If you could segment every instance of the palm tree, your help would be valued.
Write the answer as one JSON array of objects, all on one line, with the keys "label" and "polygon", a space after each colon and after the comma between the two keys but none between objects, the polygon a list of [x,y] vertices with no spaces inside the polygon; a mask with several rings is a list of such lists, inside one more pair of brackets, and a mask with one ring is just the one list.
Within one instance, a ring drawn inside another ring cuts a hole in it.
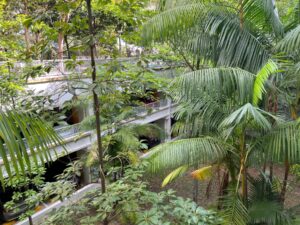
[{"label": "palm tree", "polygon": [[[227,195],[228,201],[222,202],[226,213],[225,220],[230,224],[245,224],[248,219],[247,207],[249,198],[248,193],[248,182],[250,178],[247,168],[254,165],[261,166],[266,162],[285,162],[287,170],[290,163],[298,162],[300,158],[299,147],[299,125],[297,121],[286,122],[276,116],[277,110],[270,113],[259,108],[265,92],[265,83],[270,90],[273,84],[267,81],[271,74],[277,72],[277,66],[270,58],[274,51],[273,45],[281,39],[284,34],[284,29],[277,12],[274,1],[252,0],[228,1],[183,0],[171,1],[165,0],[160,4],[162,12],[148,21],[144,28],[143,36],[146,43],[159,42],[168,42],[178,53],[182,55],[188,66],[193,72],[183,75],[175,81],[174,98],[179,105],[177,116],[179,122],[176,128],[184,139],[160,145],[152,150],[145,156],[150,162],[150,171],[155,172],[167,169],[175,169],[168,177],[169,181],[188,168],[199,164],[222,165],[225,169],[224,178],[227,179],[223,188],[227,189],[228,181],[234,186],[233,196]],[[199,177],[214,167],[206,167],[193,173],[195,177]],[[284,198],[288,171],[286,171],[280,198]],[[298,43],[298,37],[295,33],[291,40],[293,44]],[[282,42],[287,43],[288,35],[278,45],[285,46]],[[238,196],[241,189],[242,203]]]},{"label": "palm tree", "polygon": [[200,70],[183,75],[176,80],[174,96],[181,107],[177,116],[184,121],[180,129],[193,138],[188,138],[163,144],[156,147],[145,156],[150,162],[149,169],[153,172],[185,166],[190,167],[201,164],[222,165],[230,175],[231,184],[236,187],[235,194],[241,189],[241,194],[244,205],[247,206],[248,198],[248,182],[249,176],[247,169],[253,160],[260,167],[265,159],[280,162],[286,157],[290,163],[300,161],[299,122],[284,122],[279,118],[257,107],[258,102],[265,91],[264,84],[268,77],[277,70],[276,64],[270,60],[256,75],[241,69],[233,68],[213,68]]},{"label": "palm tree", "polygon": [[0,181],[4,186],[4,180],[12,178],[14,176],[21,176],[31,172],[32,165],[37,167],[47,162],[51,161],[52,158],[49,149],[54,146],[62,144],[62,140],[50,126],[43,120],[32,114],[22,113],[8,110],[6,111],[0,111],[0,159],[2,163],[0,170]]},{"label": "palm tree", "polygon": [[[104,153],[107,158],[114,167],[121,167],[121,173],[124,166],[130,163],[135,164],[139,159],[140,151],[144,150],[148,148],[147,144],[145,143],[143,139],[156,140],[162,140],[165,135],[161,128],[160,128],[154,124],[132,124],[128,125],[122,126],[113,133],[109,134],[103,137]],[[93,145],[87,157],[87,165],[91,166],[98,163],[98,159],[97,154],[98,154],[97,149],[95,145]]]},{"label": "palm tree", "polygon": [[143,38],[146,44],[152,43],[154,41],[163,42],[167,42],[177,50],[183,57],[191,69],[194,70],[204,66],[223,66],[238,67],[254,73],[257,73],[268,60],[270,56],[273,41],[279,39],[283,34],[283,26],[279,19],[274,2],[276,1],[250,0],[227,1],[221,0],[214,1],[206,0],[162,0],[160,6],[162,12],[151,19],[144,25]]}]

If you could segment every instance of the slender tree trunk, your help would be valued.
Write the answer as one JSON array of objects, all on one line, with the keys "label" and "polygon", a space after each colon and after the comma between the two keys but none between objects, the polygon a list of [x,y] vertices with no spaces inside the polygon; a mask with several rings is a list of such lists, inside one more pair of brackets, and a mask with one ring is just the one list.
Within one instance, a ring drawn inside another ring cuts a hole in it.
[{"label": "slender tree trunk", "polygon": [[283,184],[281,192],[281,200],[284,204],[285,199],[285,195],[286,193],[288,180],[290,167],[289,162],[289,161],[286,156],[285,165],[285,170]]},{"label": "slender tree trunk", "polygon": [[[98,149],[99,171],[99,175],[101,182],[101,187],[102,193],[106,193],[106,184],[104,170],[103,154],[103,150],[101,132],[100,110],[100,104],[98,96],[94,88],[93,90],[94,112],[96,119],[96,123],[97,145]],[[95,57],[95,53],[96,47],[94,38],[95,38],[92,13],[91,2],[91,0],[86,0],[88,14],[89,30],[91,40],[90,43],[90,49],[92,73],[92,80],[93,84],[96,84],[96,70]],[[106,217],[103,222],[104,225],[108,225],[108,221]]]},{"label": "slender tree trunk", "polygon": [[197,203],[198,203],[199,188],[199,181],[195,179],[194,178],[193,185],[193,201]]},{"label": "slender tree trunk", "polygon": [[32,216],[29,216],[28,219],[30,225],[35,225],[33,223]]},{"label": "slender tree trunk", "polygon": [[[193,201],[197,203],[198,203],[199,189],[199,181],[195,179],[193,181]],[[197,170],[198,169],[198,165],[195,165],[194,168],[194,170]]]},{"label": "slender tree trunk", "polygon": [[225,195],[229,184],[229,172],[226,170],[223,175],[220,187],[219,188],[219,197],[221,197]]},{"label": "slender tree trunk", "polygon": [[213,179],[210,179],[207,185],[206,190],[206,198],[209,199],[210,198],[210,194],[211,188],[213,181]]},{"label": "slender tree trunk", "polygon": [[[24,35],[26,47],[26,54],[28,57],[30,46],[29,30],[27,26],[24,26]],[[27,15],[28,15],[28,0],[24,0],[24,6],[25,10],[24,14]]]},{"label": "slender tree trunk", "polygon": [[222,207],[222,197],[226,195],[227,193],[227,189],[229,185],[229,172],[230,171],[226,170],[223,175],[221,183],[219,187],[219,194],[218,209],[221,209]]},{"label": "slender tree trunk", "polygon": [[64,34],[60,31],[58,35],[58,59],[61,60],[63,59],[63,54],[64,38]]},{"label": "slender tree trunk", "polygon": [[[96,123],[97,143],[98,150],[99,170],[99,174],[101,181],[102,193],[105,193],[106,189],[105,176],[103,169],[104,168],[103,157],[103,150],[101,132],[100,110],[100,104],[98,96],[95,90],[93,90],[94,110],[95,115],[96,119]],[[94,40],[94,29],[92,21],[93,21],[92,16],[91,2],[90,0],[86,0],[87,7],[88,13],[89,27],[89,31],[91,36],[90,47],[91,60],[92,74],[92,80],[93,84],[96,84],[96,75],[95,54],[95,48],[96,48]]]},{"label": "slender tree trunk", "polygon": [[269,168],[270,170],[270,181],[272,184],[273,180],[273,163],[271,160]]},{"label": "slender tree trunk", "polygon": [[68,40],[68,36],[66,35],[64,35],[64,42],[66,43],[67,55],[68,59],[71,59],[71,54]]},{"label": "slender tree trunk", "polygon": [[[63,59],[64,47],[64,37],[65,35],[63,30],[60,30],[58,34],[58,59],[61,60]],[[69,13],[66,14],[62,15],[61,16],[61,22],[63,23],[67,23],[69,19]]]},{"label": "slender tree trunk", "polygon": [[121,39],[121,35],[118,36],[119,46],[119,53],[121,56],[122,52],[122,48]]},{"label": "slender tree trunk", "polygon": [[242,133],[240,140],[241,159],[240,165],[241,167],[241,174],[242,192],[242,198],[246,206],[247,202],[248,195],[247,190],[247,176],[246,159],[245,142],[245,135],[243,130]]}]

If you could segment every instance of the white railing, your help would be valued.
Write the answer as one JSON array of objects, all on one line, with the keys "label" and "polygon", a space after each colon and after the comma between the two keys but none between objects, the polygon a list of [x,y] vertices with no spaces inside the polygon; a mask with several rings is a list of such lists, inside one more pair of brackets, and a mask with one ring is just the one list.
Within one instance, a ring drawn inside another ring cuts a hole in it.
[{"label": "white railing", "polygon": [[[146,104],[143,106],[139,106],[134,108],[133,111],[137,117],[139,117],[144,116],[148,114],[164,108],[170,106],[171,103],[170,103],[168,99],[161,99],[161,100],[154,102]],[[75,125],[71,125],[55,128],[55,130],[63,139],[78,135],[81,131],[80,126],[80,124],[73,124]]]},{"label": "white railing", "polygon": [[134,112],[139,116],[142,116],[143,114],[147,114],[153,111],[154,110],[158,110],[169,105],[170,104],[167,99],[161,99],[161,100],[154,102],[146,104],[142,106],[139,106],[134,108]]},{"label": "white railing", "polygon": [[[142,117],[164,108],[169,107],[171,106],[171,102],[167,99],[161,99],[161,100],[154,102],[146,104],[142,106],[135,107],[133,110],[137,118]],[[80,128],[81,124],[73,124],[75,125],[70,125],[54,128],[54,129],[60,136],[60,137],[64,139],[73,137],[78,135],[83,132]],[[23,139],[25,145],[28,149],[28,145],[25,139]],[[124,124],[125,124],[129,121],[125,121]],[[5,148],[5,143],[4,146]]]},{"label": "white railing", "polygon": [[[44,73],[38,77],[50,77],[67,76],[71,74],[82,73],[86,71],[90,66],[90,58],[79,58],[74,61],[70,59],[57,60],[34,60],[30,62],[17,62],[13,63],[12,71],[16,72],[27,66],[42,66],[46,70],[47,67],[49,71]],[[148,67],[151,69],[164,68],[165,63],[162,61],[157,61],[149,63]],[[118,58],[117,61],[122,62],[127,62],[132,63],[137,62],[138,58],[134,57],[127,57],[125,58]],[[114,59],[108,58],[104,58],[102,59],[96,59],[96,65],[103,65],[113,60]],[[5,64],[7,62],[0,62],[0,66]]]},{"label": "white railing", "polygon": [[80,124],[73,124],[75,125],[71,125],[55,128],[54,128],[57,134],[61,136],[62,138],[66,138],[76,135],[74,134],[78,134],[80,131]]}]

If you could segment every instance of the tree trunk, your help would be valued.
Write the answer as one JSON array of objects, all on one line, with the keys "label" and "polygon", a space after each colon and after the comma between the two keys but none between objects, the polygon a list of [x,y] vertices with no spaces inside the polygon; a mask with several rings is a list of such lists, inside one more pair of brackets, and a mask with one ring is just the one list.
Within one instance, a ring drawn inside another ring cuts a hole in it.
[{"label": "tree trunk", "polygon": [[[199,181],[196,179],[194,179],[193,184],[193,201],[197,203],[198,203],[199,189]],[[198,168],[198,166],[194,166],[194,170],[197,170]]]},{"label": "tree trunk", "polygon": [[227,194],[227,190],[229,183],[229,172],[227,169],[226,172],[225,170],[222,178],[222,181],[219,187],[219,194],[218,209],[221,209],[222,207],[222,197],[226,195]]},{"label": "tree trunk", "polygon": [[30,217],[29,215],[28,220],[30,225],[34,225],[32,219],[31,215]]},{"label": "tree trunk", "polygon": [[[26,56],[30,55],[29,54],[30,45],[29,30],[27,26],[24,26],[24,36],[26,48]],[[26,0],[24,0],[24,6],[25,10],[24,14],[27,15],[28,15],[28,1]]]},{"label": "tree trunk", "polygon": [[68,40],[68,36],[66,35],[64,35],[64,42],[66,43],[67,55],[68,59],[71,59],[71,54]]},{"label": "tree trunk", "polygon": [[199,181],[195,179],[193,182],[193,201],[197,203],[198,203],[199,188]]},{"label": "tree trunk", "polygon": [[[99,175],[101,182],[101,187],[102,193],[106,193],[106,186],[104,170],[103,154],[103,150],[101,132],[100,110],[100,104],[98,96],[94,87],[93,91],[94,111],[94,113],[96,118],[96,122],[97,144],[98,149],[99,171]],[[96,47],[94,37],[95,36],[94,31],[93,20],[92,15],[91,0],[86,0],[88,15],[89,28],[89,32],[91,37],[90,46],[90,55],[91,59],[92,75],[92,81],[96,86],[96,72],[95,57],[95,53]],[[103,222],[104,225],[108,225],[108,221],[106,217]]]},{"label": "tree trunk", "polygon": [[64,38],[64,34],[61,32],[59,32],[58,37],[58,59],[61,60],[63,59],[63,54]]},{"label": "tree trunk", "polygon": [[[98,96],[94,88],[93,93],[94,107],[94,111],[96,119],[96,125],[97,139],[98,155],[100,176],[101,182],[102,191],[104,194],[106,190],[105,183],[105,178],[103,168],[103,151],[102,142],[101,131],[100,110],[100,104]],[[96,72],[95,57],[95,53],[94,32],[94,28],[92,22],[92,17],[91,2],[90,0],[86,0],[88,13],[89,27],[89,31],[92,39],[90,42],[91,65],[92,69],[92,80],[93,84],[96,84]]]},{"label": "tree trunk", "polygon": [[245,135],[243,130],[242,133],[240,140],[240,144],[241,158],[240,166],[241,168],[240,172],[241,174],[242,192],[242,198],[245,205],[247,204],[247,197],[248,199],[247,192],[247,176],[246,159],[245,141]]},{"label": "tree trunk", "polygon": [[270,165],[269,169],[270,167],[270,181],[272,184],[273,180],[273,163],[271,160]]},{"label": "tree trunk", "polygon": [[219,188],[219,197],[221,197],[225,195],[229,184],[229,172],[226,170],[223,175],[221,184]]},{"label": "tree trunk", "polygon": [[285,199],[285,197],[287,186],[289,173],[290,167],[288,159],[286,157],[285,164],[285,171],[283,183],[281,194],[281,197],[280,195],[282,203],[284,203]]}]

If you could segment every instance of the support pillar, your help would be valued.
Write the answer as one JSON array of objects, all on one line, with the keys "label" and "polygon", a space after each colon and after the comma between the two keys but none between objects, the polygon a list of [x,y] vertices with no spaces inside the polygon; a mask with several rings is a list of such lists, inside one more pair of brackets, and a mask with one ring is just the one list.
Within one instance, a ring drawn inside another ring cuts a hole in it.
[{"label": "support pillar", "polygon": [[[91,177],[90,168],[85,166],[84,166],[82,170],[81,181],[82,184],[87,185],[91,183]],[[84,150],[78,151],[77,154],[78,158],[82,157],[85,153],[86,155],[87,150],[86,149]]]}]

